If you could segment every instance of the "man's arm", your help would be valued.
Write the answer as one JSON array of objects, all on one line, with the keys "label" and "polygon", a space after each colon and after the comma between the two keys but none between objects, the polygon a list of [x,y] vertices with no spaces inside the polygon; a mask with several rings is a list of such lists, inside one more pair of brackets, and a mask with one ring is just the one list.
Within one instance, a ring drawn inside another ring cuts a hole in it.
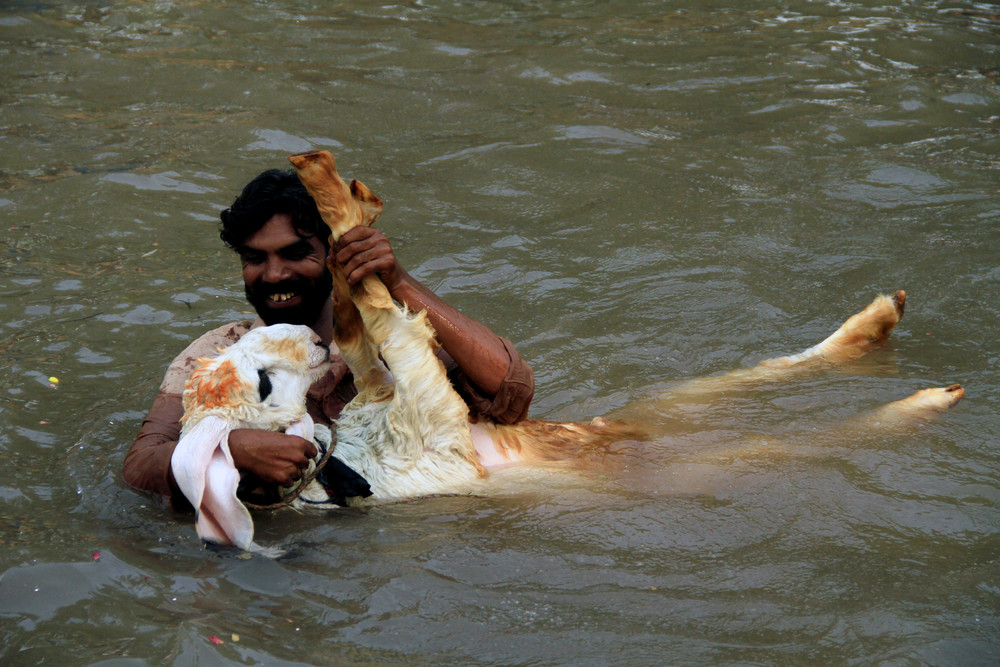
[{"label": "man's arm", "polygon": [[398,263],[387,238],[379,230],[369,227],[356,227],[343,235],[336,249],[336,259],[342,265],[349,284],[357,284],[365,275],[378,274],[393,298],[415,311],[425,310],[443,349],[472,384],[488,397],[499,398],[504,405],[493,407],[491,416],[501,421],[510,422],[525,418],[534,390],[533,375],[530,368],[517,354],[512,345],[497,335],[486,326],[454,309],[405,271]]},{"label": "man's arm", "polygon": [[174,506],[180,509],[190,506],[177,486],[170,469],[171,456],[179,438],[181,427],[179,421],[183,413],[181,396],[167,393],[161,391],[157,396],[146,418],[125,459],[122,472],[124,480],[135,488],[170,498]]}]

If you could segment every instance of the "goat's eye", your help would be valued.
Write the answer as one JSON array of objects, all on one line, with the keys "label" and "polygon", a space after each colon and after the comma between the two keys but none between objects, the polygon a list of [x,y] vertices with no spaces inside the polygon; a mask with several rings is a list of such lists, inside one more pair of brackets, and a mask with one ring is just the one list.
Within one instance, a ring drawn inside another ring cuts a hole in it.
[{"label": "goat's eye", "polygon": [[273,389],[271,381],[266,369],[260,368],[258,371],[259,381],[258,385],[259,397],[260,402],[263,402],[269,396]]}]

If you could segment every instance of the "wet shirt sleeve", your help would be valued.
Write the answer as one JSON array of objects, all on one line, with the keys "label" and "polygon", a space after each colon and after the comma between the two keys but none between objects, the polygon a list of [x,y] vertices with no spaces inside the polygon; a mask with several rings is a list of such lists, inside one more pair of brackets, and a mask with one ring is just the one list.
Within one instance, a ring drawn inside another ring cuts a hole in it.
[{"label": "wet shirt sleeve", "polygon": [[174,481],[170,466],[173,452],[179,439],[181,427],[180,421],[183,411],[181,395],[159,392],[124,462],[123,475],[126,482],[137,489],[167,497],[177,509],[189,509],[190,505]]},{"label": "wet shirt sleeve", "polygon": [[483,418],[506,424],[514,423],[527,418],[534,391],[534,378],[532,369],[521,357],[511,342],[500,337],[510,359],[507,373],[496,395],[491,397],[469,380],[452,359],[443,350],[439,350],[439,354],[447,369],[449,378],[459,394],[469,406],[471,416],[474,420]]}]

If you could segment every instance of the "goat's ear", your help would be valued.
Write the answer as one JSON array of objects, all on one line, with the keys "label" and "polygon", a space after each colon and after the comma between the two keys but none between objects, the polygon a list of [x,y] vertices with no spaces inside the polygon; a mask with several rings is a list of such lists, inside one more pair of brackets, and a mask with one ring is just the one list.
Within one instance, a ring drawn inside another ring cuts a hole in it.
[{"label": "goat's ear", "polygon": [[371,225],[376,220],[383,210],[383,203],[381,199],[367,188],[364,184],[356,180],[350,181],[350,189],[352,196],[359,206],[362,212],[362,225]]},{"label": "goat's ear", "polygon": [[239,372],[231,361],[225,360],[220,362],[210,359],[200,359],[199,364],[193,372],[185,387],[184,396],[184,406],[186,411],[190,409],[210,409],[222,407],[232,407],[244,402],[249,384],[241,378]]},{"label": "goat's ear", "polygon": [[171,456],[171,470],[178,487],[196,509],[198,534],[202,539],[219,544],[231,544],[248,550],[252,547],[253,525],[251,515],[235,495],[240,478],[226,445],[232,424],[217,416],[209,415],[202,419],[180,439]]}]

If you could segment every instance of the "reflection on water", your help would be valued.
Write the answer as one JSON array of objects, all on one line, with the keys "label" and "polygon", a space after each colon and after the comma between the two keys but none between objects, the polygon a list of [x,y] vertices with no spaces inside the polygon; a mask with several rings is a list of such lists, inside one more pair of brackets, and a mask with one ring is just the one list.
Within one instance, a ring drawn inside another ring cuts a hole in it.
[{"label": "reflection on water", "polygon": [[[654,664],[901,662],[989,665],[1000,648],[998,349],[998,57],[999,7],[985,3],[731,2],[339,3],[7,2],[0,10],[3,55],[0,172],[1,371],[0,657],[5,664],[128,659],[159,664],[499,663]],[[121,485],[119,467],[170,358],[202,331],[246,314],[236,263],[215,237],[216,214],[252,175],[312,146],[330,149],[344,172],[362,180],[388,202],[381,222],[405,265],[448,301],[511,338],[536,370],[535,416],[569,420],[612,412],[695,377],[719,373],[814,344],[878,292],[907,289],[909,309],[887,349],[831,372],[677,404],[664,420],[668,433],[645,446],[623,443],[587,469],[506,470],[497,477],[502,492],[471,498],[444,498],[320,518],[293,514],[259,517],[260,539],[293,546],[292,556],[276,562],[201,549],[190,521]],[[958,408],[901,434],[852,426],[859,415],[925,387],[955,382],[969,391]]]}]

